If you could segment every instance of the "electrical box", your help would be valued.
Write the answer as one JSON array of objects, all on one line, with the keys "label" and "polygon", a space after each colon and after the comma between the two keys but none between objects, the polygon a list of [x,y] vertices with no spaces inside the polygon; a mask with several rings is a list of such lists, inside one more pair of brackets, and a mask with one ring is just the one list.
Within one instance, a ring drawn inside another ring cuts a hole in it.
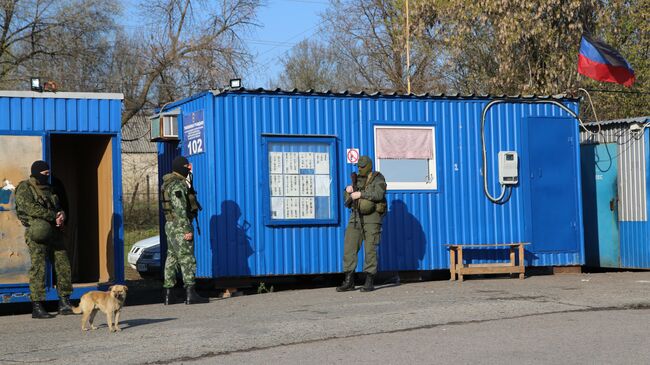
[{"label": "electrical box", "polygon": [[517,152],[513,151],[501,151],[498,153],[499,175],[499,180],[500,184],[505,185],[514,185],[518,183],[518,156]]}]

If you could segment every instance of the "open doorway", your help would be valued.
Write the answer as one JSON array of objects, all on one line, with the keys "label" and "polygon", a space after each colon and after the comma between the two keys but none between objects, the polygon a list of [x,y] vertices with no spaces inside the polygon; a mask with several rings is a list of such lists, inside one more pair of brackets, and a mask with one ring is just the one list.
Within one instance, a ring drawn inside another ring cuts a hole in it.
[{"label": "open doorway", "polygon": [[113,185],[112,136],[100,135],[86,135],[54,134],[50,139],[51,166],[53,177],[53,184],[60,196],[63,208],[67,211],[68,219],[66,223],[65,240],[71,265],[73,283],[87,283],[106,282],[114,278],[113,216]]}]

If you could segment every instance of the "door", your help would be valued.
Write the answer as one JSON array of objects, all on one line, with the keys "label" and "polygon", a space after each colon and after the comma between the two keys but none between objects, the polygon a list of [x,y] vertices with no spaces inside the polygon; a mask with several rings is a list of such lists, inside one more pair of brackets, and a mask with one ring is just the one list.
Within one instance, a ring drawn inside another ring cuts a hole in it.
[{"label": "door", "polygon": [[578,224],[580,220],[579,202],[578,171],[575,140],[576,126],[575,120],[568,118],[538,118],[527,118],[528,140],[528,167],[531,202],[531,251],[536,252],[562,253],[579,251],[580,235]]},{"label": "door", "polygon": [[583,185],[583,194],[585,221],[585,242],[587,261],[588,265],[611,268],[620,267],[620,242],[618,218],[618,149],[615,143],[610,144],[586,145],[581,148]]},{"label": "door", "polygon": [[39,136],[0,136],[0,285],[9,284],[27,283],[29,279],[28,272],[31,266],[31,262],[28,249],[25,243],[24,234],[24,228],[16,216],[14,195],[15,189],[19,182],[29,177],[31,164],[35,161],[43,159],[43,138]]},{"label": "door", "polygon": [[114,279],[114,270],[113,187],[112,136],[99,135],[51,134],[50,141],[52,179],[58,191],[62,205],[68,216],[66,223],[64,238],[71,264],[73,284],[85,283],[106,282]]}]

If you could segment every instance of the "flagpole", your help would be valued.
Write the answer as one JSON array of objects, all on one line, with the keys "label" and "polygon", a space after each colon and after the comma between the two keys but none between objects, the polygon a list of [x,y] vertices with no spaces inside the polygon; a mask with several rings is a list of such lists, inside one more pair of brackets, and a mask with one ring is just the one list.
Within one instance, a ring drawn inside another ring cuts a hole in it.
[{"label": "flagpole", "polygon": [[409,94],[411,93],[410,72],[410,52],[409,41],[410,37],[409,14],[409,0],[406,0],[405,6],[406,8],[406,55],[407,71],[406,69],[407,75],[406,74],[407,80],[407,93]]}]

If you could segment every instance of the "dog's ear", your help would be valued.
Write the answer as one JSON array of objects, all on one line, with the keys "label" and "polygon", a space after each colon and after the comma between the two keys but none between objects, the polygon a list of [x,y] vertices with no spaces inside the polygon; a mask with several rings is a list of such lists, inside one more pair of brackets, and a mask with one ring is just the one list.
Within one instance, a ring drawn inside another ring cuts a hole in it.
[{"label": "dog's ear", "polygon": [[112,291],[114,286],[109,286],[108,289],[109,292]]}]

